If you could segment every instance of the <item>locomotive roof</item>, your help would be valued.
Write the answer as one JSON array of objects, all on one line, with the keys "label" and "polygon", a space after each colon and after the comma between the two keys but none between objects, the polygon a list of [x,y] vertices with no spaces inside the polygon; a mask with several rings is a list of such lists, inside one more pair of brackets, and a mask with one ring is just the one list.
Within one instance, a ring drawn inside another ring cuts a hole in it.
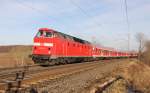
[{"label": "locomotive roof", "polygon": [[39,31],[45,30],[44,31],[57,32],[55,30],[47,28],[40,28]]},{"label": "locomotive roof", "polygon": [[87,44],[91,44],[91,43],[87,41],[73,36],[66,34],[63,33],[52,29],[46,28],[40,28],[39,31],[43,30],[46,31],[55,32],[60,34],[64,36],[64,37],[68,37],[68,38],[72,39],[77,42]]},{"label": "locomotive roof", "polygon": [[59,33],[63,35],[73,39],[75,41],[81,43],[87,44],[91,44],[91,43],[87,41],[73,36],[66,34],[65,34],[61,32],[56,31]]}]

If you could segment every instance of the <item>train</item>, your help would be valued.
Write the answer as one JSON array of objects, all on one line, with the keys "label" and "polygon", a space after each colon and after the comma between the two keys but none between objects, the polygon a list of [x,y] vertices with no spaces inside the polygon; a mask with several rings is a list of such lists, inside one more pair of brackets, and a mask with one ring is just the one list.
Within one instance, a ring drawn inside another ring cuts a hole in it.
[{"label": "train", "polygon": [[131,52],[126,52],[118,51],[114,49],[106,48],[98,46],[95,45],[88,41],[60,32],[53,29],[45,28],[40,28],[34,38],[33,43],[32,55],[31,56],[35,64],[47,65],[52,64],[64,64],[69,63],[84,62],[97,60],[104,59],[111,59],[124,58],[137,57],[137,53]]}]

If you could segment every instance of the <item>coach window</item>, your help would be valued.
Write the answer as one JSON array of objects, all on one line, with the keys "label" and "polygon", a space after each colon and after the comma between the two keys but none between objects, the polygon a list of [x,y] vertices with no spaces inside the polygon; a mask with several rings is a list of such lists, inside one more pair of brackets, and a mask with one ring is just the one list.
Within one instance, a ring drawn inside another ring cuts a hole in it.
[{"label": "coach window", "polygon": [[69,47],[69,42],[68,45]]}]

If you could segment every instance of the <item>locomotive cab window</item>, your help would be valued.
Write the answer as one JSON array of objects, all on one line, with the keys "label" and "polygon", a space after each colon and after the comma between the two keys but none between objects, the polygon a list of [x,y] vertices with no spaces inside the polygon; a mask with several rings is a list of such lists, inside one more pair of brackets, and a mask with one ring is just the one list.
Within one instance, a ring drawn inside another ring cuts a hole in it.
[{"label": "locomotive cab window", "polygon": [[37,37],[41,37],[43,34],[43,32],[41,31],[39,31],[36,36]]},{"label": "locomotive cab window", "polygon": [[37,37],[52,37],[53,36],[52,32],[40,31],[39,31],[36,36]]}]

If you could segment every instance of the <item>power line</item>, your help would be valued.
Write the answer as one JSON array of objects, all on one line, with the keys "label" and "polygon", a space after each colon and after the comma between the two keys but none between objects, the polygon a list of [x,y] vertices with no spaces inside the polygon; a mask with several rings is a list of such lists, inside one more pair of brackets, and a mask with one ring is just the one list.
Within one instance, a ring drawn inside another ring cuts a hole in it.
[{"label": "power line", "polygon": [[126,20],[128,32],[128,51],[130,51],[130,24],[128,14],[128,9],[127,0],[124,0],[125,8]]},{"label": "power line", "polygon": [[[76,3],[72,0],[69,1],[73,4],[71,5],[73,5],[77,7],[84,15],[90,18],[92,18],[92,16],[90,15],[82,8]],[[102,24],[100,24],[95,21],[93,22],[98,26],[102,26]]]},{"label": "power line", "polygon": [[128,28],[128,31],[130,31],[130,26],[128,14],[128,9],[127,0],[123,0],[125,1],[125,8],[126,20]]},{"label": "power line", "polygon": [[[56,18],[51,16],[52,15],[48,15],[48,13],[44,11],[34,7],[19,0],[16,0],[19,5],[26,7],[34,11],[35,11],[40,14],[43,15],[50,19],[55,20],[53,21],[58,22],[58,18],[57,20]],[[83,14],[90,18],[92,18],[92,16],[90,15],[82,8],[76,3],[74,1],[70,0],[70,1],[72,4],[73,5],[77,7]],[[102,26],[102,25],[98,23],[94,20],[93,22],[98,26]],[[49,16],[50,17],[48,17],[48,16]]]},{"label": "power line", "polygon": [[[30,5],[20,1],[20,0],[16,0],[18,4],[25,7],[37,12],[38,13],[50,19],[52,19],[55,21],[58,19],[54,18],[54,17],[52,17],[51,15],[48,15],[48,13],[42,10],[41,10]],[[48,16],[47,15],[48,15]],[[49,17],[48,16],[49,16]],[[58,22],[58,21],[57,21]]]}]

